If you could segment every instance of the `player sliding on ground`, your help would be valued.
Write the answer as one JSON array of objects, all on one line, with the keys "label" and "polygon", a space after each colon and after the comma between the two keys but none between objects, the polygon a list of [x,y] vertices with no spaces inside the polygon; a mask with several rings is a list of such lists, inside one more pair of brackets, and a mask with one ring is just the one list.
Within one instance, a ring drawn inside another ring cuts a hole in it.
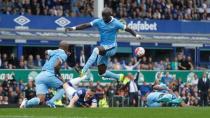
[{"label": "player sliding on ground", "polygon": [[48,92],[48,88],[52,88],[56,90],[56,94],[48,101],[47,100],[46,104],[51,107],[55,107],[54,102],[55,101],[61,99],[64,93],[62,78],[60,73],[60,69],[62,65],[66,60],[67,59],[67,55],[70,54],[68,50],[69,49],[69,45],[65,41],[61,41],[59,45],[59,49],[55,50],[48,50],[46,51],[46,55],[48,55],[48,59],[42,68],[42,71],[36,76],[35,81],[36,89],[36,93],[37,97],[31,98],[33,99],[28,100],[25,98],[22,103],[21,102],[20,108],[26,108],[36,106],[40,104],[45,102],[45,96]]},{"label": "player sliding on ground", "polygon": [[110,8],[104,8],[104,10],[102,12],[102,19],[96,19],[89,23],[82,24],[77,26],[71,27],[65,29],[66,32],[76,30],[82,30],[91,27],[95,27],[99,30],[100,36],[100,45],[94,48],[92,53],[90,57],[87,62],[83,68],[80,73],[82,75],[87,72],[91,65],[97,61],[98,71],[100,76],[109,78],[113,78],[123,82],[124,76],[123,74],[116,74],[112,72],[107,70],[107,68],[108,58],[114,55],[115,55],[117,48],[117,44],[116,39],[118,30],[124,30],[130,33],[138,39],[142,39],[143,38],[134,31],[125,25],[123,24],[118,20],[112,17],[112,12]]},{"label": "player sliding on ground", "polygon": [[162,107],[166,106],[164,107],[168,106],[166,107],[173,106],[186,106],[186,105],[183,100],[174,94],[161,92],[152,92],[148,94],[147,99],[147,106],[150,107]]},{"label": "player sliding on ground", "polygon": [[85,108],[89,107],[93,108],[97,107],[97,100],[95,96],[95,90],[94,88],[82,89],[75,89],[77,88],[77,84],[81,82],[81,81],[86,79],[87,77],[88,79],[88,75],[89,74],[85,75],[84,76],[73,79],[72,79],[64,84],[63,86],[66,93],[66,95],[70,101],[69,106],[68,104],[67,108],[80,107],[87,107]]},{"label": "player sliding on ground", "polygon": [[153,86],[153,92],[149,93],[147,96],[147,106],[150,107],[161,107],[168,106],[166,107],[173,106],[184,106],[182,107],[186,106],[186,105],[179,95],[173,92],[172,87],[173,86],[169,86],[169,87],[165,84],[159,82],[159,80],[155,80],[155,82]]}]

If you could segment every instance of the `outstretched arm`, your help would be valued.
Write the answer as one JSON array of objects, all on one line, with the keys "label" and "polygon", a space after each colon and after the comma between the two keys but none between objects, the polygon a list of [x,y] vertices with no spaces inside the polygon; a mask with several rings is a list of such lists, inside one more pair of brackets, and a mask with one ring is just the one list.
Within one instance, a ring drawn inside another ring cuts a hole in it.
[{"label": "outstretched arm", "polygon": [[137,67],[140,63],[141,60],[140,59],[137,63],[132,66],[133,69]]},{"label": "outstretched arm", "polygon": [[133,30],[130,28],[126,26],[125,31],[130,33],[131,34],[139,40],[142,40],[144,38],[142,36],[138,34]]},{"label": "outstretched arm", "polygon": [[73,108],[74,107],[76,102],[77,102],[79,98],[76,94],[70,101],[69,106],[68,104],[67,108]]},{"label": "outstretched arm", "polygon": [[65,28],[65,32],[77,30],[82,30],[88,28],[92,26],[91,23],[86,23],[72,27],[69,27]]},{"label": "outstretched arm", "polygon": [[96,108],[97,107],[97,103],[92,103],[90,107],[91,108]]}]

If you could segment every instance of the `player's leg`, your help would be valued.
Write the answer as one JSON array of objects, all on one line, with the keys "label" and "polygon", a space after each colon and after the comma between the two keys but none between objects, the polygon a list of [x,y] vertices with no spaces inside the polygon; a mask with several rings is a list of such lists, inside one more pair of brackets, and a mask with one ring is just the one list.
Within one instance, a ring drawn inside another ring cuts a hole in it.
[{"label": "player's leg", "polygon": [[20,108],[28,108],[33,107],[38,105],[45,100],[45,95],[44,94],[42,95],[36,95],[38,96],[33,98],[29,100],[28,100],[25,98],[22,103],[21,102]]},{"label": "player's leg", "polygon": [[[104,56],[108,56],[106,54],[108,49],[109,50],[111,48],[113,47],[110,47],[98,46],[94,48],[92,53],[85,65],[82,70],[82,73],[86,73],[90,66],[95,62],[96,62],[97,59],[99,55]],[[114,55],[116,51],[115,51],[113,55]],[[114,46],[113,48],[115,48]]]},{"label": "player's leg", "polygon": [[120,78],[120,74],[116,74],[112,72],[107,70],[107,66],[105,64],[102,64],[98,65],[98,72],[100,76],[109,78],[113,78],[118,80]]},{"label": "player's leg", "polygon": [[75,78],[68,81],[67,83],[73,87],[75,87],[82,81],[88,78],[88,75],[87,74],[85,75],[84,76]]},{"label": "player's leg", "polygon": [[106,50],[104,48],[100,47],[95,47],[93,50],[92,54],[91,55],[85,65],[82,70],[82,73],[86,73],[87,71],[90,67],[96,60],[98,55],[99,55],[99,52],[103,52]]},{"label": "player's leg", "polygon": [[155,100],[157,98],[155,97],[157,93],[156,92],[153,92],[149,93],[147,96],[146,94],[146,98],[147,102],[146,103],[148,107],[161,107],[162,105],[162,103],[158,102]]},{"label": "player's leg", "polygon": [[69,82],[64,83],[63,87],[65,91],[67,96],[69,99],[70,100],[71,99],[73,94],[76,90],[75,89],[77,88],[75,88],[81,81],[86,79],[88,76],[89,75],[83,75],[85,76],[75,78],[68,81]]},{"label": "player's leg", "polygon": [[148,104],[148,107],[162,107],[163,106],[162,103],[154,102],[150,104]]},{"label": "player's leg", "polygon": [[61,80],[54,76],[51,76],[51,78],[48,84],[50,88],[52,88],[56,90],[56,92],[54,96],[48,101],[46,103],[47,105],[53,108],[55,108],[55,104],[53,103],[57,100],[60,100],[64,94],[63,83]]},{"label": "player's leg", "polygon": [[124,77],[124,75],[122,74],[117,74],[112,72],[108,70],[107,69],[108,58],[111,56],[113,56],[116,52],[116,48],[110,48],[112,49],[108,49],[104,55],[104,56],[99,55],[97,59],[98,71],[100,76],[110,78],[114,78],[114,79],[122,81],[122,80]]},{"label": "player's leg", "polygon": [[64,83],[63,87],[66,93],[66,95],[70,101],[72,97],[76,90],[75,89],[70,82],[65,82],[67,83]]},{"label": "player's leg", "polygon": [[26,108],[36,106],[40,104],[40,103],[45,101],[45,95],[48,91],[47,85],[46,87],[44,80],[45,82],[46,78],[45,79],[46,75],[45,72],[42,72],[35,78],[36,92],[37,97],[31,98],[33,99],[28,100],[25,98],[22,103],[21,102],[20,108]]},{"label": "player's leg", "polygon": [[161,107],[162,105],[163,104],[155,101],[154,100],[154,94],[156,93],[153,92],[151,93],[146,96],[147,100],[147,103],[146,103],[148,107]]},{"label": "player's leg", "polygon": [[122,74],[117,74],[112,72],[108,70],[107,71],[107,66],[105,64],[102,64],[98,65],[98,72],[101,77],[113,78],[114,79],[118,80],[124,84],[127,84],[129,82],[129,78],[124,77],[124,75]]},{"label": "player's leg", "polygon": [[152,95],[155,93],[153,92],[145,95],[146,99],[146,105],[149,107],[151,103],[152,105],[153,101]]},{"label": "player's leg", "polygon": [[184,105],[182,104],[183,102],[182,98],[178,96],[178,97],[174,94],[172,94],[172,98],[171,101],[167,102],[173,106],[177,106]]}]

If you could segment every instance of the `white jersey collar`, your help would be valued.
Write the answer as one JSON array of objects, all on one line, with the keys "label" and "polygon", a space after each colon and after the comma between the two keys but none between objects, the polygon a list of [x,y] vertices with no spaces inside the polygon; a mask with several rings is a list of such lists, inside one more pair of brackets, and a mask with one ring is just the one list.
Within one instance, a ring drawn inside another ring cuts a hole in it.
[{"label": "white jersey collar", "polygon": [[111,23],[114,19],[112,15],[111,17],[111,21],[107,23]]}]

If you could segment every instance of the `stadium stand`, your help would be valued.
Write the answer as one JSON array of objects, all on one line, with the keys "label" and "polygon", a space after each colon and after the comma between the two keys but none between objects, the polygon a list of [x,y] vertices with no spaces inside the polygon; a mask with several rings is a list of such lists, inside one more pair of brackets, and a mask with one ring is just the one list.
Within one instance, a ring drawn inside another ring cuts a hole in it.
[{"label": "stadium stand", "polygon": [[[20,104],[25,95],[28,99],[29,98],[33,97],[35,94],[35,89],[34,82],[33,80],[29,80],[28,84],[21,82],[23,81],[9,80],[6,76],[1,83],[0,86],[0,104]],[[128,100],[127,102],[125,98],[129,97],[128,96],[128,92],[127,88],[122,89],[124,90],[119,89],[118,90],[119,86],[117,83],[107,84],[103,85],[99,83],[92,85],[92,83],[87,84],[81,83],[80,86],[82,88],[90,86],[94,86],[100,94],[100,97],[102,92],[102,95],[106,96],[109,104],[109,106],[129,106]],[[14,54],[2,54],[2,58],[0,59],[2,63],[1,68],[4,69],[39,69],[45,60],[46,59],[40,59],[40,55],[36,55],[36,59],[31,55],[26,56],[26,58],[22,57],[16,64],[17,60],[12,55]],[[174,78],[172,82],[170,82],[175,84],[175,86],[174,90],[175,90],[181,95],[187,105],[198,106],[198,99],[199,101],[197,86],[198,81],[197,75],[194,75],[195,77],[193,82],[189,83],[183,83],[181,78],[176,79]],[[174,63],[176,63],[177,66],[182,63],[181,61],[177,62],[171,62],[167,57],[165,60],[160,60],[160,62],[147,61],[145,56],[142,62],[134,69],[149,70],[164,70],[168,69],[169,70],[173,68],[177,68],[178,70],[178,67],[173,67]],[[144,96],[150,92],[151,92],[152,88],[152,84],[144,82],[143,84],[138,85],[139,91],[139,96],[141,96],[141,101],[138,106],[145,106],[144,100]],[[114,58],[109,64],[109,68],[115,70],[125,70],[124,65],[119,62],[117,58]],[[137,63],[137,60],[133,57],[127,62],[131,62],[131,64],[126,66],[132,66],[132,65]],[[63,67],[63,69],[71,69],[66,63]],[[64,103],[68,103],[65,98],[63,99]],[[160,76],[160,80],[164,78],[163,74],[161,78]],[[188,64],[190,63],[190,60],[187,60]],[[11,55],[11,57],[10,57],[6,55]],[[152,60],[151,56],[150,59],[148,60]]]},{"label": "stadium stand", "polygon": [[[142,70],[193,70],[194,68],[197,69],[204,69],[204,67],[195,67],[190,56],[187,56],[187,57],[181,53],[173,60],[171,60],[167,57],[160,60],[156,60],[151,57],[143,57],[142,61],[138,62],[138,59],[134,56],[135,57],[130,57],[123,59],[115,57],[115,58],[110,59],[110,61],[108,67],[109,68],[115,70],[130,70],[130,68],[137,70],[141,69]],[[41,58],[39,54],[33,56],[32,54],[27,55],[23,56],[18,60],[14,55],[13,53],[9,54],[3,53],[4,54],[0,54],[0,68],[3,69],[40,69],[43,65],[46,60],[45,58]],[[63,65],[63,69],[67,69],[72,68],[67,65]],[[75,65],[80,65],[80,61],[79,61],[74,64]],[[90,68],[95,68],[95,66],[94,66]],[[136,65],[135,66],[135,67],[132,66]],[[176,59],[179,58],[178,60]]]},{"label": "stadium stand", "polygon": [[[107,0],[104,5],[107,7],[113,8],[113,12],[115,17],[122,18],[133,18],[156,19],[161,19],[190,20],[206,20],[210,19],[209,12],[210,14],[210,7],[209,9],[210,4],[208,0]],[[20,0],[22,1],[16,0],[1,0],[0,2],[1,10],[0,10],[2,14],[25,15],[38,15],[61,16],[68,16],[93,17],[93,0],[49,0],[51,1],[43,0]]]},{"label": "stadium stand", "polygon": [[121,18],[135,18],[154,19],[164,19],[173,20],[171,19],[178,20],[207,20],[210,18],[209,14],[210,12],[209,5],[210,5],[208,0],[107,0],[109,1],[105,1],[105,6],[113,8],[114,14],[114,16]]},{"label": "stadium stand", "polygon": [[72,16],[89,17],[93,17],[93,0],[1,0],[0,3],[0,10],[2,14],[22,15],[37,15],[56,16]]},{"label": "stadium stand", "polygon": [[[30,81],[26,84],[25,85],[22,81],[10,80],[6,77],[0,86],[0,104],[20,104],[25,95],[25,97],[30,98],[34,96],[35,94],[35,90],[34,81],[32,80],[28,80]],[[110,107],[129,106],[129,105],[128,101],[126,104],[126,99],[124,99],[128,97],[128,90],[127,88],[121,89],[119,89],[119,85],[116,83],[112,83],[103,85],[99,83],[95,84],[97,85],[92,85],[91,81],[90,83],[85,85],[82,82],[80,85],[81,88],[92,86],[94,86],[99,96],[99,98],[102,96],[106,96]],[[187,104],[191,106],[199,106],[198,101],[199,99],[197,87],[198,82],[198,78],[197,77],[193,83],[184,83],[180,80],[183,78],[178,78],[180,79],[175,80],[174,79],[172,83],[176,86],[174,86],[174,90],[178,92],[181,96],[186,104]],[[152,84],[149,83],[145,83],[137,86],[141,89],[139,89],[139,98],[141,95],[141,99],[138,101],[140,102],[138,106],[145,106],[144,100],[144,96],[150,92],[152,91]],[[64,97],[63,100],[64,103],[68,103],[68,102]],[[53,94],[50,91],[49,96],[50,98],[50,94]]]}]

